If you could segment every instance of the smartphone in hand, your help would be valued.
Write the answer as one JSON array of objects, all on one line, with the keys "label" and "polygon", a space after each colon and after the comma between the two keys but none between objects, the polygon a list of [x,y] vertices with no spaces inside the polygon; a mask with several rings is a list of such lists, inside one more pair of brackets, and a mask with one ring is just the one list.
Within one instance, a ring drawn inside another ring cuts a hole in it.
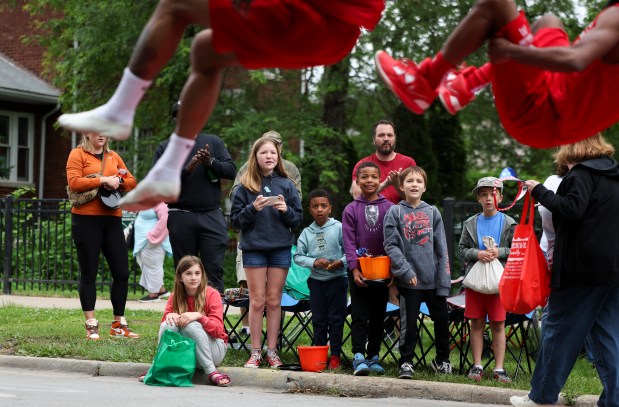
[{"label": "smartphone in hand", "polygon": [[268,199],[267,200],[267,206],[272,206],[279,202],[283,200],[280,196],[269,196],[264,198]]}]

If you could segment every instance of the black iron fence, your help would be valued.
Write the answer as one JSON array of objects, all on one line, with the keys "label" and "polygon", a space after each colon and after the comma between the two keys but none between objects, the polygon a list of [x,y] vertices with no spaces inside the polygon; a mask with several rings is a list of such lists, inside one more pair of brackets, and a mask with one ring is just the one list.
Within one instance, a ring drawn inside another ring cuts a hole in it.
[{"label": "black iron fence", "polygon": [[[65,199],[24,199],[8,196],[0,201],[0,248],[3,255],[3,260],[0,265],[0,282],[3,294],[10,294],[14,290],[59,292],[76,290],[79,280],[79,270],[75,248],[71,235],[71,221],[70,204]],[[481,206],[476,202],[466,202],[447,198],[441,203],[453,276],[457,277],[461,273],[462,265],[456,253],[462,229],[463,221],[479,211]],[[101,291],[108,290],[111,284],[111,275],[106,263],[101,256],[97,281],[97,286]],[[131,254],[130,259],[129,289],[135,292],[142,292],[139,282],[139,269]],[[518,205],[509,211],[510,216],[519,219],[522,207]],[[541,236],[541,219],[536,216],[536,230]]]},{"label": "black iron fence", "polygon": [[[0,272],[2,292],[9,295],[14,290],[57,292],[77,290],[79,279],[79,270],[76,253],[71,234],[71,220],[70,203],[63,199],[22,199],[9,196],[0,200],[0,246],[3,256]],[[101,255],[96,285],[101,291],[108,290],[111,284],[111,275],[107,264]],[[139,270],[132,256],[130,260],[129,289],[135,292],[143,290],[139,285]]]}]

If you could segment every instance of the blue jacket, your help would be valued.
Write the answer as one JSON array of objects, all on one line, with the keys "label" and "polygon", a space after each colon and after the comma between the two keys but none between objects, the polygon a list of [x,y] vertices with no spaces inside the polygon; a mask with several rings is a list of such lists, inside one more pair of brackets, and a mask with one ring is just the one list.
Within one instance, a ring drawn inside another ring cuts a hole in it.
[{"label": "blue jacket", "polygon": [[[241,231],[241,236],[239,248],[243,250],[269,250],[289,248],[293,245],[295,237],[293,230],[301,224],[303,212],[299,195],[294,183],[290,179],[280,176],[277,172],[273,173],[263,178],[261,190],[257,193],[253,193],[240,184],[234,193],[230,216],[233,227]],[[253,203],[258,195],[269,196],[283,195],[288,208],[284,214],[272,207],[266,207],[259,212],[254,208]]]},{"label": "blue jacket", "polygon": [[[344,253],[342,234],[342,223],[330,217],[323,226],[319,226],[314,222],[302,231],[297,243],[297,250],[294,259],[295,263],[311,270],[311,277],[317,280],[326,281],[339,277],[346,277],[347,268],[346,257]],[[320,258],[325,258],[330,261],[342,260],[343,267],[333,270],[327,270],[323,268],[314,268],[314,261]]]}]

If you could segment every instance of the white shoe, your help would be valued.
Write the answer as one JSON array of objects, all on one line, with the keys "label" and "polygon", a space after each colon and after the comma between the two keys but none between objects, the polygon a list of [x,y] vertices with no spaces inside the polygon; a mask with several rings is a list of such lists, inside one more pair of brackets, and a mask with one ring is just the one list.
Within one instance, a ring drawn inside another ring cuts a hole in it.
[{"label": "white shoe", "polygon": [[527,396],[514,396],[510,397],[510,401],[512,405],[512,406],[521,407],[547,406],[552,406],[548,404],[539,404],[531,400],[530,399],[527,394]]},{"label": "white shoe", "polygon": [[119,202],[119,206],[123,209],[131,212],[149,209],[155,206],[161,202],[173,202],[177,201],[180,194],[180,184],[178,181],[142,180],[137,187],[124,196]]},{"label": "white shoe", "polygon": [[68,130],[80,132],[93,132],[112,139],[119,140],[125,140],[129,137],[133,123],[120,123],[98,116],[94,110],[84,112],[61,115],[58,119],[58,123],[64,128]]}]

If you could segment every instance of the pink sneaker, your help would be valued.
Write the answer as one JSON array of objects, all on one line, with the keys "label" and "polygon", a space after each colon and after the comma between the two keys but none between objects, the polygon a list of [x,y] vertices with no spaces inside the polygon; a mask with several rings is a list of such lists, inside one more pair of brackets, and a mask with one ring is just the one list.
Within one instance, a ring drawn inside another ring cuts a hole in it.
[{"label": "pink sneaker", "polygon": [[375,53],[375,61],[378,74],[386,85],[397,95],[407,108],[417,114],[423,114],[426,109],[432,104],[437,95],[436,90],[432,89],[424,77],[419,74],[417,65],[412,61],[405,59],[396,60],[382,50]]},{"label": "pink sneaker", "polygon": [[262,360],[261,354],[258,350],[258,352],[252,352],[250,357],[243,367],[247,368],[259,368]]},{"label": "pink sneaker", "polygon": [[283,364],[283,363],[279,357],[276,353],[270,354],[267,353],[266,359],[271,369],[276,369]]},{"label": "pink sneaker", "polygon": [[468,87],[464,78],[468,71],[476,69],[475,67],[468,67],[461,71],[451,70],[446,74],[438,88],[438,96],[443,105],[450,114],[454,115],[475,99],[475,94]]}]

